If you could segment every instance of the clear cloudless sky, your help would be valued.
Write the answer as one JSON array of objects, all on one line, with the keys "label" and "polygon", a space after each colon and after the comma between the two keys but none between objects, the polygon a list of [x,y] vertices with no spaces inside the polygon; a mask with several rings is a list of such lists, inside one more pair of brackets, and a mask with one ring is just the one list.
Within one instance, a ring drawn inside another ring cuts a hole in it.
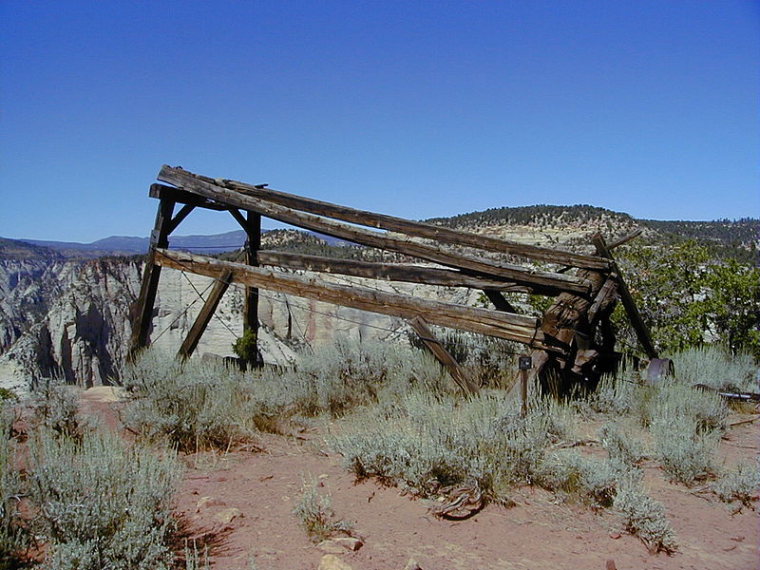
[{"label": "clear cloudless sky", "polygon": [[[148,235],[157,205],[146,192],[164,162],[214,177],[238,179],[320,199],[417,219],[498,207],[538,204],[592,204],[644,218],[701,220],[760,216],[760,4],[756,1],[402,1],[67,1],[1,0],[0,13],[0,236],[87,242],[111,235]],[[194,212],[177,233],[215,233],[238,228],[230,216]]]}]

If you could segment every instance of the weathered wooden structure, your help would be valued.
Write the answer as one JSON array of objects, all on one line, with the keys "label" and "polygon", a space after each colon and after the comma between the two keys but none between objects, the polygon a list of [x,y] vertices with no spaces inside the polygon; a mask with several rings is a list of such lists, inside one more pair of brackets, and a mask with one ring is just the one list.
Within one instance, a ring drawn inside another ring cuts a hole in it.
[{"label": "weathered wooden structure", "polygon": [[[191,355],[228,284],[235,282],[246,285],[243,329],[258,331],[258,289],[265,289],[406,319],[466,393],[478,390],[427,328],[431,324],[507,339],[531,347],[534,366],[530,374],[548,386],[555,377],[565,383],[577,381],[593,382],[616,364],[615,339],[609,317],[617,302],[621,300],[648,358],[657,358],[656,350],[611,252],[617,246],[635,235],[608,245],[601,235],[594,235],[595,256],[529,245],[342,206],[230,180],[210,178],[164,165],[157,179],[166,184],[152,184],[149,195],[160,200],[151,239],[149,256],[136,309],[131,346],[133,352],[147,346],[162,266],[212,277],[217,281],[178,353],[185,358]],[[366,246],[415,257],[435,266],[345,260],[261,250],[261,216]],[[235,263],[168,249],[170,235],[195,207],[229,212],[247,233],[245,263]],[[477,308],[379,291],[371,288],[328,283],[309,273],[322,273],[482,290],[495,308]],[[555,298],[541,320],[518,314],[502,293],[507,292],[535,293]],[[539,270],[508,261],[517,258],[552,264],[554,271]],[[298,274],[282,272],[281,268],[304,271]]]}]

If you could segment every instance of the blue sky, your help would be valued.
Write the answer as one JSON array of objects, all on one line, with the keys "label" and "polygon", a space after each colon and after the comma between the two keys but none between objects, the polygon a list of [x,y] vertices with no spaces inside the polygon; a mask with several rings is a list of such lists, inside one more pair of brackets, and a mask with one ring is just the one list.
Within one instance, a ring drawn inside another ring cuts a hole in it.
[{"label": "blue sky", "polygon": [[[2,1],[0,7],[3,29],[0,39],[0,233],[3,237],[88,241],[111,235],[148,235],[157,205],[146,193],[163,162],[212,176],[265,184],[284,191],[412,218],[448,215],[501,206],[586,203],[655,219],[709,219],[760,216],[760,3],[747,1],[527,2],[316,2],[159,2]],[[238,228],[228,215],[193,213],[177,233],[214,233]]]}]

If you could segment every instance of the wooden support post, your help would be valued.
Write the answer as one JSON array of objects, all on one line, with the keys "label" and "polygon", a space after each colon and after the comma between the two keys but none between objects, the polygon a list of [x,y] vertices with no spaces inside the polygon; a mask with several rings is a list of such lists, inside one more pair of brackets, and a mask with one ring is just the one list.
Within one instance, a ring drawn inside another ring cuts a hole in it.
[{"label": "wooden support post", "polygon": [[651,339],[651,336],[648,328],[641,316],[619,268],[613,256],[602,235],[598,233],[593,236],[592,240],[599,254],[609,259],[617,276],[619,294],[624,307],[626,311],[640,343],[645,352],[650,359],[658,358],[658,353]]},{"label": "wooden support post", "polygon": [[168,248],[168,239],[172,229],[172,218],[175,202],[167,198],[161,198],[158,208],[156,219],[150,240],[150,248],[144,271],[140,294],[136,304],[136,315],[133,322],[129,355],[132,359],[139,350],[147,346],[150,332],[155,301],[161,270],[161,266],[156,263],[156,248]]},{"label": "wooden support post", "polygon": [[[249,362],[250,365],[258,365],[258,340],[259,322],[258,317],[259,295],[259,288],[249,286],[246,287],[243,320],[243,325],[244,331],[251,331],[255,336],[256,350],[254,351],[256,362]],[[247,237],[245,248],[245,263],[251,266],[258,267],[258,262],[257,255],[261,245],[261,215],[254,212],[249,211],[247,212],[245,229]]]},{"label": "wooden support post", "polygon": [[447,370],[454,381],[462,390],[467,395],[475,394],[479,389],[440,342],[435,337],[425,321],[422,317],[418,316],[408,321],[409,324],[426,346],[436,358]]},{"label": "wooden support post", "polygon": [[221,277],[217,279],[211,291],[195,321],[182,344],[178,352],[178,356],[184,359],[189,358],[196,348],[201,337],[212,317],[222,297],[230,285],[232,277],[232,272],[227,270]]}]

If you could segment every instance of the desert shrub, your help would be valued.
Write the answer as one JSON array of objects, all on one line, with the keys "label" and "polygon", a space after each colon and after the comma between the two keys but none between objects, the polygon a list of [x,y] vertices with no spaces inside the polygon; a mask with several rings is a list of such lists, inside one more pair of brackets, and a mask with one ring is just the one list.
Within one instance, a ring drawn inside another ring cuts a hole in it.
[{"label": "desert shrub", "polygon": [[760,459],[753,465],[749,465],[745,463],[740,463],[733,469],[722,474],[720,478],[710,486],[722,502],[731,503],[740,502],[739,508],[746,507],[751,507],[753,501],[757,500],[760,490]]},{"label": "desert shrub", "polygon": [[302,483],[301,496],[293,512],[299,519],[302,525],[312,541],[316,543],[329,538],[338,534],[350,534],[352,526],[349,522],[342,520],[337,520],[331,505],[330,495],[318,493],[318,483],[312,476],[305,476]]},{"label": "desert shrub", "polygon": [[27,543],[27,537],[19,516],[19,502],[24,493],[23,484],[20,473],[14,464],[16,453],[14,442],[11,438],[12,423],[15,417],[7,403],[0,402],[0,569],[6,569],[14,568],[18,562],[17,556]]},{"label": "desert shrub", "polygon": [[581,401],[581,403],[586,402],[592,410],[598,413],[618,416],[627,414],[631,412],[634,400],[634,393],[637,386],[632,382],[623,377],[619,378],[611,375],[605,375],[600,381],[596,390],[588,396],[586,400]]},{"label": "desert shrub", "polygon": [[623,479],[619,485],[614,499],[613,506],[622,516],[626,531],[639,537],[652,553],[663,551],[669,553],[675,552],[677,545],[675,534],[667,518],[663,505],[645,494],[638,482]]},{"label": "desert shrub", "polygon": [[519,415],[517,404],[502,393],[484,391],[467,401],[447,396],[435,396],[421,392],[411,393],[393,404],[364,410],[346,422],[341,432],[330,437],[332,446],[344,456],[345,463],[360,477],[376,476],[407,486],[420,495],[430,495],[441,486],[457,484],[474,479],[485,496],[492,500],[503,500],[512,485],[534,482],[548,445],[568,435],[567,430],[570,423],[567,408],[553,402],[539,401],[534,403],[534,412],[524,418]]},{"label": "desert shrub", "polygon": [[[475,382],[478,386],[491,387],[503,387],[511,385],[514,377],[515,356],[520,349],[518,344],[506,340],[453,329],[434,327],[436,337],[457,362]],[[412,346],[426,353],[427,349],[417,334],[409,333],[409,340]],[[489,307],[490,303],[484,296],[483,302]]]},{"label": "desert shrub", "polygon": [[35,511],[35,533],[50,545],[50,555],[44,567],[57,570],[136,569],[152,570],[171,567],[172,554],[166,543],[174,525],[169,504],[180,473],[178,463],[169,449],[156,450],[139,445],[127,446],[115,435],[109,433],[85,435],[80,443],[65,437],[54,437],[48,430],[41,430],[32,442],[31,455],[30,499]]},{"label": "desert shrub", "polygon": [[553,453],[546,458],[539,467],[537,479],[541,486],[551,491],[562,494],[570,500],[579,500],[585,503],[606,507],[611,506],[616,492],[616,480],[618,473],[608,462],[584,456],[575,451],[566,451],[559,453]]},{"label": "desert shrub", "polygon": [[91,428],[79,413],[78,399],[72,387],[65,385],[61,380],[53,379],[46,379],[34,386],[33,398],[34,414],[41,425],[51,430],[57,435],[77,439],[81,439],[85,431]]},{"label": "desert shrub", "polygon": [[231,443],[250,438],[255,431],[254,419],[257,415],[256,406],[250,403],[254,398],[251,384],[242,381],[243,375],[219,362],[198,360],[182,362],[153,351],[144,351],[143,356],[125,369],[122,380],[130,390],[131,400],[124,415],[125,424],[148,439],[154,440],[166,437],[182,451],[193,451],[210,447],[227,448]]},{"label": "desert shrub", "polygon": [[688,384],[701,384],[722,390],[754,392],[759,391],[757,378],[758,368],[750,354],[731,354],[721,346],[708,345],[697,348],[686,350],[673,356],[677,378]]},{"label": "desert shrub", "polygon": [[417,352],[402,346],[386,343],[360,343],[339,339],[335,344],[323,348],[301,361],[293,372],[298,378],[290,378],[285,381],[299,388],[292,395],[301,397],[294,402],[306,415],[316,415],[323,412],[338,416],[360,405],[378,403],[381,391],[400,395],[419,384],[435,390],[444,389],[445,378],[439,365],[427,354]]},{"label": "desert shrub", "polygon": [[653,420],[650,430],[653,437],[655,453],[664,470],[673,479],[685,484],[690,485],[709,476],[713,470],[713,459],[720,437],[716,431],[701,431],[695,418],[687,416],[661,415]]},{"label": "desert shrub", "polygon": [[611,461],[620,463],[626,466],[633,466],[638,464],[644,457],[644,452],[642,444],[628,431],[621,428],[618,424],[612,423],[606,423],[599,431],[599,437],[604,448],[607,452]]}]

